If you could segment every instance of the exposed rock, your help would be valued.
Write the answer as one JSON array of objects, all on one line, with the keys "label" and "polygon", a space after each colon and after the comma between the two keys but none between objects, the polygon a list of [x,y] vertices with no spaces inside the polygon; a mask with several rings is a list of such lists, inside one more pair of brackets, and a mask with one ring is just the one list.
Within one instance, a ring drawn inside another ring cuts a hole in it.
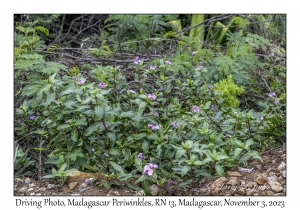
[{"label": "exposed rock", "polygon": [[33,196],[36,195],[35,192],[33,192],[29,194],[31,195],[29,196]]},{"label": "exposed rock", "polygon": [[151,194],[155,196],[156,195],[159,193],[159,189],[157,185],[153,184],[152,186],[151,184]]},{"label": "exposed rock", "polygon": [[134,195],[137,196],[145,196],[145,194],[143,190],[142,190],[138,192]]},{"label": "exposed rock", "polygon": [[26,183],[24,184],[29,184],[30,182],[30,178],[26,178],[24,182]]},{"label": "exposed rock", "polygon": [[264,177],[260,175],[256,178],[255,182],[256,181],[258,184],[262,185],[266,183],[267,182],[269,181]]},{"label": "exposed rock", "polygon": [[282,176],[286,178],[286,170],[283,170],[282,172]]},{"label": "exposed rock", "polygon": [[239,172],[235,171],[231,172],[228,172],[229,177],[230,176],[237,177],[241,177],[242,176]]},{"label": "exposed rock", "polygon": [[67,178],[67,183],[76,182],[83,182],[87,179],[94,178],[96,178],[100,180],[107,179],[107,178],[104,174],[100,173],[89,173],[78,171],[74,171],[74,172],[70,174]]},{"label": "exposed rock", "polygon": [[268,196],[270,196],[274,195],[274,192],[272,191],[267,191]]},{"label": "exposed rock", "polygon": [[275,181],[279,178],[275,175],[274,175],[267,177],[268,181]]},{"label": "exposed rock", "polygon": [[76,187],[77,183],[78,182],[72,182],[68,184],[69,188],[72,190]]},{"label": "exposed rock", "polygon": [[36,196],[41,196],[41,193],[37,193]]},{"label": "exposed rock", "polygon": [[278,171],[285,170],[286,166],[287,165],[283,162],[281,162],[280,166],[279,164],[277,171],[278,169]]},{"label": "exposed rock", "polygon": [[218,188],[214,188],[216,189],[212,191],[211,194],[215,196],[219,195],[219,194],[221,190],[221,189],[217,187]]},{"label": "exposed rock", "polygon": [[222,177],[221,177],[216,180],[214,182],[212,186],[213,189],[217,187],[221,187],[222,186],[224,182],[228,181],[226,178]]},{"label": "exposed rock", "polygon": [[33,191],[33,188],[30,188],[26,191],[29,192]]},{"label": "exposed rock", "polygon": [[27,191],[27,187],[23,187],[18,191],[21,193],[23,193]]},{"label": "exposed rock", "polygon": [[34,188],[32,187],[37,186],[33,183],[28,185],[29,188]]},{"label": "exposed rock", "polygon": [[276,181],[269,181],[268,183],[272,189],[272,190],[276,192],[280,192],[283,191],[283,186],[282,188],[281,184]]},{"label": "exposed rock", "polygon": [[47,187],[47,189],[52,189],[57,187],[57,185],[53,184],[48,184]]},{"label": "exposed rock", "polygon": [[40,187],[42,188],[38,188],[40,189],[37,191],[42,192],[46,191],[46,188],[44,187]]},{"label": "exposed rock", "polygon": [[235,186],[238,185],[239,182],[237,177],[231,177],[231,179],[226,183],[229,185]]},{"label": "exposed rock", "polygon": [[257,183],[251,181],[246,185],[247,187],[248,188],[252,189],[256,184]]}]

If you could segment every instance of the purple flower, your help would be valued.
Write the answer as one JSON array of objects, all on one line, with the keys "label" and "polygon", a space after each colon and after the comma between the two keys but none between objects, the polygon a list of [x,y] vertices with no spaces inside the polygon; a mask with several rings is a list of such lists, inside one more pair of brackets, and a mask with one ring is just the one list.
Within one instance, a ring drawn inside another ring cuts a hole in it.
[{"label": "purple flower", "polygon": [[160,125],[148,124],[148,127],[151,127],[152,130],[159,130],[159,129],[161,126]]},{"label": "purple flower", "polygon": [[93,148],[90,150],[93,152],[95,152],[95,149]]},{"label": "purple flower", "polygon": [[32,120],[36,117],[33,115],[31,115],[30,118]]},{"label": "purple flower", "polygon": [[267,95],[270,97],[275,97],[276,96],[275,92],[272,92]]},{"label": "purple flower", "polygon": [[166,63],[170,65],[173,63],[169,60],[167,60]]},{"label": "purple flower", "polygon": [[90,184],[91,182],[90,183],[91,180],[90,179],[86,179],[85,182],[86,184]]},{"label": "purple flower", "polygon": [[195,106],[192,108],[194,112],[199,112],[199,106]]},{"label": "purple flower", "polygon": [[151,167],[149,168],[158,168],[158,165],[154,163],[149,163],[147,164]]},{"label": "purple flower", "polygon": [[156,69],[156,66],[150,65],[150,69]]},{"label": "purple flower", "polygon": [[139,56],[136,56],[136,61],[135,59],[134,64],[136,64],[140,63],[140,61]]},{"label": "purple flower", "polygon": [[68,120],[65,120],[65,124],[68,124]]},{"label": "purple flower", "polygon": [[155,116],[159,117],[159,113],[157,112],[154,113]]},{"label": "purple flower", "polygon": [[172,124],[174,128],[175,128],[181,125],[181,123],[179,122],[174,121]]},{"label": "purple flower", "polygon": [[215,105],[212,105],[211,108],[213,111],[215,109]]},{"label": "purple flower", "polygon": [[104,82],[100,82],[99,85],[100,88],[105,88],[106,84]]},{"label": "purple flower", "polygon": [[209,88],[212,89],[215,87],[212,85],[210,85]]},{"label": "purple flower", "polygon": [[277,106],[279,102],[276,98],[274,101],[275,106],[276,104]]},{"label": "purple flower", "polygon": [[130,90],[130,92],[134,94],[135,93],[137,92],[133,90]]},{"label": "purple flower", "polygon": [[143,174],[146,174],[150,176],[153,174],[153,170],[151,169],[149,165],[145,165],[144,167]]},{"label": "purple flower", "polygon": [[136,56],[136,60],[139,60],[139,56]]},{"label": "purple flower", "polygon": [[125,77],[122,75],[118,76],[123,80],[125,80]]},{"label": "purple flower", "polygon": [[260,116],[260,117],[261,122],[264,118],[263,116]]},{"label": "purple flower", "polygon": [[138,158],[142,159],[145,158],[147,158],[141,153],[139,153],[138,156]]},{"label": "purple flower", "polygon": [[170,137],[167,136],[164,138],[168,139]]},{"label": "purple flower", "polygon": [[152,98],[154,100],[158,99],[157,98],[154,94],[148,94],[148,98]]},{"label": "purple flower", "polygon": [[270,56],[274,56],[274,55],[273,51],[271,54],[270,52]]},{"label": "purple flower", "polygon": [[197,70],[199,70],[204,67],[202,66],[197,66]]},{"label": "purple flower", "polygon": [[78,82],[76,83],[80,84],[84,84],[84,81],[80,79],[76,81]]}]

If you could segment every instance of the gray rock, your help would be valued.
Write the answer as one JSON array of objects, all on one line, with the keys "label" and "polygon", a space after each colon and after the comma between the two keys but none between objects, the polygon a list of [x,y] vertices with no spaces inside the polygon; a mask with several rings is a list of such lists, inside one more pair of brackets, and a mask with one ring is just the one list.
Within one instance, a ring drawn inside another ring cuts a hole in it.
[{"label": "gray rock", "polygon": [[238,185],[238,181],[239,182],[237,177],[231,177],[231,179],[226,183],[229,185],[235,186]]},{"label": "gray rock", "polygon": [[76,187],[77,183],[78,182],[72,182],[68,184],[69,188],[72,190]]},{"label": "gray rock", "polygon": [[279,178],[275,175],[274,175],[267,177],[268,181],[275,181]]},{"label": "gray rock", "polygon": [[30,188],[26,191],[29,192],[33,191],[33,188]]},{"label": "gray rock", "polygon": [[19,192],[22,193],[26,192],[27,191],[27,187],[21,187],[23,188],[19,189]]},{"label": "gray rock", "polygon": [[28,185],[29,188],[34,188],[32,187],[37,186],[33,183]]},{"label": "gray rock", "polygon": [[272,191],[267,191],[268,196],[273,196],[274,194],[274,192]]},{"label": "gray rock", "polygon": [[283,170],[282,173],[282,175],[285,179],[286,177],[286,170]]},{"label": "gray rock", "polygon": [[272,189],[272,190],[276,192],[280,192],[283,191],[283,186],[282,188],[281,184],[276,181],[269,181],[268,183]]},{"label": "gray rock", "polygon": [[152,186],[151,184],[151,194],[155,196],[156,195],[159,193],[159,189],[157,185],[153,184]]},{"label": "gray rock", "polygon": [[253,189],[251,190],[247,193],[247,196],[251,196],[259,192],[255,189]]},{"label": "gray rock", "polygon": [[29,194],[31,195],[29,196],[35,196],[36,195],[35,192],[33,192]]},{"label": "gray rock", "polygon": [[30,182],[30,178],[26,178],[25,181],[26,184],[29,184]]},{"label": "gray rock", "polygon": [[41,193],[37,193],[36,196],[41,196]]},{"label": "gray rock", "polygon": [[255,185],[256,187],[256,183],[251,181],[246,185],[248,189],[249,187],[250,189],[254,187]]},{"label": "gray rock", "polygon": [[277,170],[279,171],[284,170],[285,170],[286,166],[287,165],[283,162],[281,162],[280,165],[279,165]]},{"label": "gray rock", "polygon": [[58,187],[54,184],[48,184],[47,187],[48,189],[52,189]]},{"label": "gray rock", "polygon": [[238,194],[241,195],[246,195],[246,192],[244,188],[239,188],[237,191]]}]

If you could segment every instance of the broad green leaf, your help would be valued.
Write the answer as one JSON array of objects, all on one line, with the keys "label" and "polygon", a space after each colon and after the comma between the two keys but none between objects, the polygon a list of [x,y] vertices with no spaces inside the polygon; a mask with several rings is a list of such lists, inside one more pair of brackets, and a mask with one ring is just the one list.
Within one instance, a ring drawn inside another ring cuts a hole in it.
[{"label": "broad green leaf", "polygon": [[134,183],[135,186],[136,184],[143,181],[147,179],[147,175],[143,174],[145,175],[140,176],[139,179],[137,179]]},{"label": "broad green leaf", "polygon": [[114,169],[120,173],[124,174],[124,171],[122,167],[116,163],[112,161],[109,162]]},{"label": "broad green leaf", "polygon": [[138,170],[138,171],[142,172],[143,168],[142,170],[142,162],[140,158],[135,158],[135,166]]},{"label": "broad green leaf", "polygon": [[143,181],[142,182],[142,186],[146,195],[148,196],[152,195],[151,192],[151,187],[149,182],[147,181],[149,180],[145,180]]},{"label": "broad green leaf", "polygon": [[129,173],[130,174],[121,173],[120,172],[117,176],[118,179],[122,181],[126,180],[132,177],[133,177],[133,175]]},{"label": "broad green leaf", "polygon": [[109,150],[109,154],[115,156],[120,154],[120,149],[118,148],[110,148]]},{"label": "broad green leaf", "polygon": [[102,183],[105,188],[110,189],[111,187],[110,183],[106,180],[102,180]]},{"label": "broad green leaf", "polygon": [[102,106],[96,106],[95,108],[95,112],[96,116],[100,119],[102,119],[103,115],[103,113],[104,111]]},{"label": "broad green leaf", "polygon": [[141,112],[141,113],[145,110],[147,103],[146,102],[142,102],[139,106],[139,112]]},{"label": "broad green leaf", "polygon": [[182,157],[181,156],[185,154],[186,152],[186,150],[182,149],[178,149],[176,153],[176,154],[175,158],[177,159]]},{"label": "broad green leaf", "polygon": [[49,175],[44,176],[41,178],[55,178],[56,176],[51,174]]},{"label": "broad green leaf", "polygon": [[98,129],[99,127],[100,129],[101,123],[102,122],[97,122],[93,124],[87,128],[85,135],[88,136]]},{"label": "broad green leaf", "polygon": [[90,170],[95,172],[99,172],[99,168],[95,166],[91,166],[87,164],[82,164],[82,167]]},{"label": "broad green leaf", "polygon": [[236,148],[234,151],[234,156],[237,157],[239,157],[237,156],[241,153],[243,149],[241,148]]},{"label": "broad green leaf", "polygon": [[187,174],[191,169],[191,167],[186,165],[182,168],[181,172],[181,176],[183,176]]},{"label": "broad green leaf", "polygon": [[215,166],[216,171],[219,176],[225,177],[226,175],[222,166],[218,165]]},{"label": "broad green leaf", "polygon": [[133,138],[137,140],[141,139],[146,136],[147,136],[147,133],[141,133],[133,135]]},{"label": "broad green leaf", "polygon": [[144,151],[145,153],[148,152],[149,148],[149,144],[148,141],[144,140],[142,144],[143,153]]},{"label": "broad green leaf", "polygon": [[136,191],[140,191],[143,189],[137,186],[132,185],[129,183],[127,183],[127,186],[132,189]]},{"label": "broad green leaf", "polygon": [[66,128],[72,127],[68,124],[61,124],[63,125],[59,125],[57,128],[57,130],[68,129]]}]

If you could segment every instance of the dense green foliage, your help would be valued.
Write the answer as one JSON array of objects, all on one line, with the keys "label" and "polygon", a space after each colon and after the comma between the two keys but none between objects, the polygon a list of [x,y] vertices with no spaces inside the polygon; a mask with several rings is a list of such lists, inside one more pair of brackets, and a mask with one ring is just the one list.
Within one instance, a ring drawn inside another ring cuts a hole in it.
[{"label": "dense green foliage", "polygon": [[[182,185],[193,184],[204,176],[218,175],[225,176],[226,169],[237,164],[244,166],[251,157],[262,160],[258,153],[264,150],[284,143],[286,115],[285,110],[285,37],[281,36],[285,26],[279,20],[278,15],[258,15],[232,16],[220,15],[196,17],[181,15],[87,15],[39,15],[19,15],[15,19],[15,113],[16,175],[35,165],[40,174],[53,172],[43,178],[59,178],[62,184],[67,175],[75,169],[101,172],[122,180],[136,178],[135,184],[141,183],[146,193],[150,193],[149,188],[151,181],[162,185],[166,177],[182,177],[185,181]],[[192,28],[185,25],[192,21],[203,23],[201,29],[194,30],[204,34],[200,36],[184,34]],[[211,27],[220,24],[229,25],[227,30],[221,32]],[[178,31],[178,18],[185,28]],[[20,147],[31,152],[19,152]],[[199,40],[195,37],[201,37],[203,43],[197,44]],[[261,23],[259,19],[272,20]],[[20,163],[24,164],[24,169],[20,170]]]}]

